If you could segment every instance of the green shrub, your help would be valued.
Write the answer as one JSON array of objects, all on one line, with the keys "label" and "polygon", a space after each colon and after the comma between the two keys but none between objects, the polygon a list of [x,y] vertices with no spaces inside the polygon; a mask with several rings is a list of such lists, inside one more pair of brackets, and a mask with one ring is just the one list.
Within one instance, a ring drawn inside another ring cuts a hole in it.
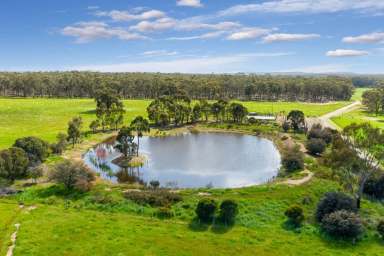
[{"label": "green shrub", "polygon": [[161,219],[168,219],[173,217],[174,215],[174,214],[170,208],[168,207],[162,207],[158,209],[156,213],[156,216]]},{"label": "green shrub", "polygon": [[302,207],[301,207],[298,205],[291,205],[284,213],[287,218],[288,218],[289,222],[290,222],[296,226],[300,226],[304,219],[304,215]]},{"label": "green shrub", "polygon": [[220,206],[220,211],[219,220],[226,224],[227,225],[232,225],[235,223],[235,219],[238,213],[238,204],[233,200],[231,200],[227,199],[222,202]]},{"label": "green shrub", "polygon": [[316,212],[316,217],[317,221],[321,222],[323,218],[327,215],[336,211],[344,210],[353,212],[357,212],[357,209],[355,200],[343,193],[337,192],[329,192],[325,194],[325,195],[320,201],[318,204]]},{"label": "green shrub", "polygon": [[357,238],[362,234],[363,230],[363,226],[359,216],[355,213],[344,210],[339,210],[341,211],[336,211],[327,215],[322,219],[321,226],[325,232],[332,236],[339,238]]},{"label": "green shrub", "polygon": [[149,205],[153,207],[168,207],[168,206],[178,202],[182,201],[182,197],[178,194],[169,192],[168,190],[162,189],[161,190],[141,191],[131,191],[127,192],[124,194],[125,198],[139,204],[144,205]]},{"label": "green shrub", "polygon": [[304,167],[304,157],[303,153],[300,150],[298,146],[295,146],[293,149],[287,150],[284,152],[283,153],[282,159],[282,163],[284,167],[287,172],[293,172],[298,170],[302,170]]},{"label": "green shrub", "polygon": [[26,138],[21,138],[16,140],[13,146],[16,147],[20,148],[24,150],[28,156],[31,165],[32,164],[39,163],[45,161],[49,154],[49,144],[39,138],[35,137],[24,137]]},{"label": "green shrub", "polygon": [[160,186],[160,182],[156,180],[153,180],[149,182],[151,188],[154,189],[158,189]]},{"label": "green shrub", "polygon": [[373,177],[369,178],[364,187],[364,193],[377,199],[384,199],[384,176],[383,174],[377,177],[371,176]]},{"label": "green shrub", "polygon": [[310,154],[314,155],[318,155],[324,152],[326,148],[326,144],[323,139],[316,138],[312,138],[308,140],[306,144],[306,148]]},{"label": "green shrub", "polygon": [[282,124],[282,128],[284,132],[288,132],[290,128],[290,123],[286,121]]},{"label": "green shrub", "polygon": [[377,228],[377,230],[381,237],[384,238],[384,220],[380,220],[382,221],[379,221]]},{"label": "green shrub", "polygon": [[28,156],[23,149],[16,147],[11,148],[0,151],[0,177],[4,179],[9,180],[11,184],[17,179],[27,178],[27,169],[29,164],[29,160]]},{"label": "green shrub", "polygon": [[214,219],[214,215],[217,208],[217,202],[212,199],[204,198],[206,199],[201,199],[198,204],[195,211],[199,220],[205,223],[213,222],[211,221]]},{"label": "green shrub", "polygon": [[66,160],[62,162],[55,165],[49,176],[50,180],[56,181],[56,182],[64,185],[67,190],[76,189],[83,191],[89,191],[91,184],[91,182],[95,180],[95,174],[89,170],[83,163],[77,162],[73,162]]}]

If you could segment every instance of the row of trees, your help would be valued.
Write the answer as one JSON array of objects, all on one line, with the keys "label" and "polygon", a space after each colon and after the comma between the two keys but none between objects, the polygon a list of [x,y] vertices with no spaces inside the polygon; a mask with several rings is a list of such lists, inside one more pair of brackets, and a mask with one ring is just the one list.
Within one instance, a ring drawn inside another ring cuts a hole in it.
[{"label": "row of trees", "polygon": [[213,116],[217,122],[232,121],[236,123],[242,123],[245,119],[249,111],[242,104],[234,102],[231,103],[226,100],[220,100],[211,104],[205,100],[201,100],[193,105],[188,97],[184,95],[178,95],[176,96],[163,96],[151,102],[147,109],[149,119],[157,125],[163,127],[172,124],[176,126],[191,122],[197,122],[203,120],[208,121],[210,116]]},{"label": "row of trees", "polygon": [[0,96],[39,97],[95,97],[99,89],[108,84],[123,98],[157,98],[164,95],[175,96],[180,89],[186,91],[188,96],[193,99],[206,99],[210,100],[223,98],[234,99],[273,101],[281,100],[288,101],[301,101],[324,102],[334,100],[349,100],[352,95],[353,87],[351,79],[333,76],[325,77],[317,77],[254,75],[239,74],[235,75],[197,75],[175,74],[129,73],[107,73],[85,72],[39,72],[35,73],[0,73]]},{"label": "row of trees", "polygon": [[377,115],[382,114],[384,114],[384,85],[383,87],[379,87],[375,89],[365,91],[362,96],[363,102],[362,102],[366,107],[368,112],[373,113]]}]

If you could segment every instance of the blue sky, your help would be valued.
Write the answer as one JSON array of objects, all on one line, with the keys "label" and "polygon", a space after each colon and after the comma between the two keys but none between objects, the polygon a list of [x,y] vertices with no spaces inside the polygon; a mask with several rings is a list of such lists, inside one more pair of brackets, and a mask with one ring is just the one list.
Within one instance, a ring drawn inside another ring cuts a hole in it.
[{"label": "blue sky", "polygon": [[130,71],[159,72],[209,73],[240,72],[307,72],[322,73],[333,72],[384,73],[384,0],[257,0],[253,1],[233,0],[95,0],[74,0],[58,1],[36,0],[1,0],[0,5],[2,12],[0,19],[0,71],[73,70],[90,70],[112,72]]}]

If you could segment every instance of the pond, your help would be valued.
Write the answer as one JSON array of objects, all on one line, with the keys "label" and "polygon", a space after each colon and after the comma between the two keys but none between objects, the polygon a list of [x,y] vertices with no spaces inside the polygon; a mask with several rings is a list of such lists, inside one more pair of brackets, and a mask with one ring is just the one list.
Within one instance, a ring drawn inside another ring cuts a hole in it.
[{"label": "pond", "polygon": [[111,144],[101,144],[97,148],[89,150],[84,156],[84,161],[89,167],[99,173],[102,177],[115,182],[148,182],[156,179],[163,187],[182,188],[198,188],[202,187],[231,188],[241,187],[265,183],[277,175],[281,161],[279,152],[270,140],[254,136],[228,133],[199,133],[195,134],[187,133],[182,135],[163,137],[143,137],[140,141],[140,154],[146,156],[145,164],[141,167],[135,168],[123,169],[111,162],[120,156],[119,152],[115,150]]}]

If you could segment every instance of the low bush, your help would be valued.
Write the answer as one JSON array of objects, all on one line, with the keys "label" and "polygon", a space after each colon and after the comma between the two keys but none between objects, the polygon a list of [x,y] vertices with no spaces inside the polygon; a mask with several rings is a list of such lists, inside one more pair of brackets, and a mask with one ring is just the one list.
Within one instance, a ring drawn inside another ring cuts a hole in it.
[{"label": "low bush", "polygon": [[288,218],[289,222],[293,224],[295,226],[300,226],[304,219],[304,212],[302,208],[298,205],[291,205],[284,213],[287,218]]},{"label": "low bush", "polygon": [[151,188],[154,189],[158,189],[160,186],[160,182],[156,180],[153,180],[149,182]]},{"label": "low bush", "polygon": [[384,239],[384,220],[380,220],[382,221],[379,221],[377,228],[377,230],[380,236]]},{"label": "low bush", "polygon": [[288,132],[290,128],[290,123],[286,121],[282,124],[282,128],[284,132]]},{"label": "low bush", "polygon": [[323,153],[324,152],[326,148],[326,144],[323,139],[317,138],[312,138],[308,140],[306,144],[306,148],[310,154],[314,155],[318,155]]},{"label": "low bush", "polygon": [[304,156],[302,152],[300,150],[298,146],[295,146],[293,149],[287,150],[284,152],[283,153],[282,159],[282,163],[284,167],[287,172],[293,172],[295,171],[304,169]]},{"label": "low bush", "polygon": [[383,174],[377,177],[371,177],[366,183],[364,187],[364,193],[377,199],[384,199],[384,176]]},{"label": "low bush", "polygon": [[329,192],[325,194],[325,195],[320,201],[318,204],[316,212],[316,217],[317,221],[321,222],[323,218],[327,215],[336,211],[344,210],[353,212],[357,212],[357,208],[355,200],[343,193],[339,192]]},{"label": "low bush", "polygon": [[195,211],[198,218],[201,222],[208,223],[213,221],[214,217],[217,207],[217,202],[212,199],[204,198],[206,199],[202,199],[199,201]]},{"label": "low bush", "polygon": [[220,209],[219,220],[222,222],[227,225],[232,225],[235,223],[235,219],[238,213],[238,204],[233,200],[232,200],[226,199],[228,200],[224,200],[220,205]]},{"label": "low bush", "polygon": [[156,216],[161,219],[168,219],[173,217],[174,215],[174,214],[170,208],[168,207],[162,207],[158,209],[156,213]]},{"label": "low bush", "polygon": [[127,199],[139,204],[144,205],[149,205],[153,207],[167,207],[178,202],[182,201],[182,197],[179,194],[173,193],[167,190],[163,189],[159,190],[143,191],[130,191],[125,193],[124,196]]},{"label": "low bush", "polygon": [[313,125],[311,129],[308,131],[307,138],[310,139],[314,138],[315,139],[322,139],[326,144],[330,144],[332,141],[333,136],[335,132],[335,131],[329,128],[324,128],[319,124],[315,124],[317,125]]},{"label": "low bush", "polygon": [[66,160],[62,162],[55,165],[49,176],[50,180],[63,184],[66,189],[69,190],[73,189],[77,189],[81,191],[88,191],[91,186],[91,182],[95,180],[95,174],[89,170],[83,163],[77,162],[71,162]]},{"label": "low bush", "polygon": [[341,211],[336,211],[327,215],[322,219],[321,226],[325,232],[332,236],[339,238],[358,238],[362,234],[363,230],[363,226],[359,216],[355,213],[344,210],[339,210]]}]

